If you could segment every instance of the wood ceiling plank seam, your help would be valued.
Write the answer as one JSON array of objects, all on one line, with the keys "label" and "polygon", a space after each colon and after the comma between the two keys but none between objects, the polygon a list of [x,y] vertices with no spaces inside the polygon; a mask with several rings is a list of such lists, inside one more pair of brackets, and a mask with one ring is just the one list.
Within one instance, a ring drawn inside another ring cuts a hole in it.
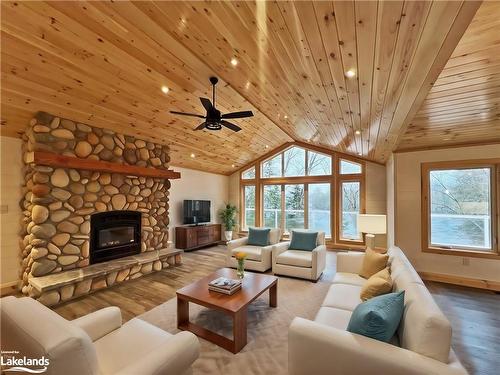
[{"label": "wood ceiling plank seam", "polygon": [[[382,139],[386,140],[390,133],[392,123],[398,104],[401,100],[406,82],[408,78],[413,61],[417,52],[419,43],[426,25],[431,7],[430,3],[426,2],[410,2],[406,1],[403,6],[398,35],[397,36],[393,61],[391,67],[387,89],[378,134],[378,139]],[[383,159],[388,156],[384,153],[389,150],[384,149],[381,153],[375,152],[375,157]]]},{"label": "wood ceiling plank seam", "polygon": [[[499,58],[482,59],[475,62],[459,65],[446,69],[446,71],[443,71],[439,78],[442,80],[448,78],[461,74],[473,73],[477,71],[494,67],[495,68],[499,67],[500,59],[500,55]],[[498,50],[499,49],[495,49],[494,55],[495,57]]]},{"label": "wood ceiling plank seam", "polygon": [[[354,2],[333,2],[334,17],[340,52],[340,58],[344,73],[352,69],[358,71],[357,56],[355,52],[356,37],[355,34],[355,27]],[[362,151],[362,149],[359,137],[355,137],[355,131],[360,129],[359,93],[357,84],[358,80],[346,78],[345,83],[352,127],[351,132],[355,145],[354,152],[359,155]],[[354,49],[352,46],[354,43]]]},{"label": "wood ceiling plank seam", "polygon": [[[291,139],[293,139],[289,131],[280,126],[267,116],[265,117],[272,123],[279,128]],[[260,110],[260,108],[255,106],[247,97],[248,96],[241,94],[243,93],[236,91],[234,88],[232,89],[236,92],[246,100],[255,108],[260,112],[265,115],[265,113],[264,112]],[[177,40],[178,43],[188,50],[188,51],[199,59],[201,58],[193,51],[179,40]],[[169,30],[164,29],[160,23],[159,26],[163,28],[165,32],[175,39],[175,35],[172,35],[169,31]],[[206,67],[210,68],[210,65]],[[140,4],[139,2],[137,5]]]},{"label": "wood ceiling plank seam", "polygon": [[316,18],[320,19],[317,12],[322,11],[324,23],[318,23],[322,34],[328,34],[329,38],[323,37],[322,40],[326,55],[331,57],[327,59],[331,77],[333,82],[333,86],[337,99],[338,106],[343,120],[343,126],[340,128],[342,137],[342,143],[346,146],[342,149],[346,152],[355,152],[351,149],[352,143],[349,139],[349,135],[352,134],[352,119],[349,106],[343,68],[340,62],[340,66],[333,62],[338,60],[341,55],[340,48],[338,44],[338,37],[335,22],[333,6],[331,2],[314,2],[314,7],[317,15]]},{"label": "wood ceiling plank seam", "polygon": [[463,108],[459,106],[455,108],[446,109],[442,111],[431,112],[420,116],[417,118],[427,118],[431,122],[448,118],[460,117],[469,114],[480,114],[492,110],[494,110],[496,106],[498,109],[498,103],[500,100],[499,98],[492,100],[488,103],[480,104],[476,104],[475,106],[471,106],[471,108]]},{"label": "wood ceiling plank seam", "polygon": [[[456,95],[450,96],[449,100],[438,101],[438,102],[432,100],[430,101],[426,101],[417,115],[427,113],[431,113],[435,110],[441,109],[454,108],[458,105],[465,107],[471,106],[478,102],[493,100],[500,96],[500,81],[494,86],[487,89],[482,89],[468,92],[460,95]],[[455,97],[460,96],[462,97]]]},{"label": "wood ceiling plank seam", "polygon": [[439,98],[446,95],[448,93],[450,96],[464,93],[464,87],[468,91],[476,91],[482,88],[487,88],[488,86],[496,84],[500,79],[500,70],[498,71],[481,77],[471,78],[465,78],[461,81],[439,86],[439,88],[435,90],[431,90],[426,100],[430,99],[430,100]]},{"label": "wood ceiling plank seam", "polygon": [[373,85],[373,75],[375,67],[375,43],[377,31],[377,22],[379,3],[377,2],[361,1],[363,2],[355,2],[356,26],[356,41],[358,60],[358,81],[360,96],[361,130],[360,138],[363,146],[362,151],[363,155],[367,156],[370,150],[369,137],[369,123],[371,116],[371,105]]},{"label": "wood ceiling plank seam", "polygon": [[[404,110],[396,112],[394,123],[399,124],[395,132],[396,136],[389,138],[391,151],[395,149],[401,136],[403,135],[407,127],[420,107],[431,87],[433,82],[436,80],[459,41],[480,5],[478,2],[463,2],[460,6],[450,26],[444,26],[448,31],[442,40],[435,36],[439,34],[434,27],[430,32],[429,37],[433,43],[440,43],[439,49],[436,55],[430,55],[432,59],[425,75],[419,82],[414,82],[410,85],[411,93],[406,94],[411,100]],[[438,12],[436,19],[440,28],[447,24],[444,16],[454,14],[447,7],[456,5],[456,3],[446,3],[445,7],[442,12]],[[428,65],[423,58],[419,60],[419,67]],[[432,8],[442,5],[440,3],[433,3]],[[424,55],[429,56],[428,51],[429,46],[426,51],[422,51]]]},{"label": "wood ceiling plank seam", "polygon": [[483,50],[465,54],[452,56],[448,61],[443,70],[443,73],[452,68],[469,64],[479,61],[491,59],[492,61],[500,59],[497,54],[492,53],[492,51],[497,51],[499,47],[495,45],[490,45]]},{"label": "wood ceiling plank seam", "polygon": [[[301,23],[301,27],[304,33],[305,38],[311,54],[313,63],[314,64],[313,69],[318,73],[318,77],[315,79],[319,79],[321,83],[321,88],[318,89],[324,94],[322,104],[326,107],[330,108],[332,115],[327,117],[324,126],[319,125],[319,130],[322,131],[333,132],[334,135],[332,140],[326,142],[328,143],[332,142],[337,146],[342,143],[342,135],[338,133],[336,125],[339,114],[331,104],[334,100],[338,100],[336,92],[332,92],[326,88],[330,85],[324,81],[328,81],[329,77],[324,73],[329,74],[326,52],[324,48],[323,40],[317,20],[317,16],[312,2],[310,3],[307,9],[303,5],[300,11],[304,16],[304,18],[316,20],[307,23],[307,25]],[[317,57],[313,51],[319,51],[320,56]],[[312,46],[312,40],[320,45]],[[333,117],[333,124],[329,126],[326,123],[331,122]],[[326,64],[327,73],[326,73],[324,64]],[[315,33],[315,35],[307,35],[310,33]]]},{"label": "wood ceiling plank seam", "polygon": [[370,136],[369,140],[371,149],[369,154],[372,159],[376,159],[376,149],[383,146],[379,141],[379,131],[388,88],[390,74],[392,69],[397,40],[400,28],[400,20],[404,4],[403,0],[396,2],[385,2],[381,3],[383,7],[377,18],[377,32],[375,49],[376,53],[375,62],[376,69],[374,72],[372,86],[376,89],[372,90],[372,96],[370,126],[369,132]]}]

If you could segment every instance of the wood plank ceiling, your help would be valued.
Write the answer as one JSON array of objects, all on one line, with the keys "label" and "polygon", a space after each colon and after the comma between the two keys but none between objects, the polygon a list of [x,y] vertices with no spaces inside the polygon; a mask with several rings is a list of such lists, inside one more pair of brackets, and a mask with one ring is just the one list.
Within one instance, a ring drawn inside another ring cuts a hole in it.
[{"label": "wood plank ceiling", "polygon": [[[294,140],[308,142],[380,162],[388,158],[472,19],[480,3],[472,1],[430,2],[397,1],[376,2],[2,2],[2,88],[2,134],[18,136],[35,112],[41,110],[172,146],[172,164],[227,174],[275,147]],[[237,134],[228,130],[194,132],[197,120],[170,115],[168,109],[202,113],[198,97],[210,95],[208,79],[213,74],[219,76],[218,107],[223,112],[252,109],[256,117],[238,121],[243,130]],[[171,89],[166,95],[159,90],[163,84]],[[356,74],[351,79],[345,75],[350,69]],[[230,62],[233,57],[239,61],[235,67]]]},{"label": "wood plank ceiling", "polygon": [[459,145],[493,143],[500,143],[500,2],[492,1],[483,3],[426,98],[398,145],[398,150],[406,150]]}]

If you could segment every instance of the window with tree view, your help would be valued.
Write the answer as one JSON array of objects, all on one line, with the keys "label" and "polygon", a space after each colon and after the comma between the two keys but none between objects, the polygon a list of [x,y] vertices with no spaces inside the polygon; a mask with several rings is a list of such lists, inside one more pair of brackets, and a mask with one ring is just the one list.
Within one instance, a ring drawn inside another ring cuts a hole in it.
[{"label": "window with tree view", "polygon": [[492,188],[492,167],[479,167],[477,168],[429,170],[429,199],[430,207],[428,244],[433,247],[483,250],[492,250]]},{"label": "window with tree view", "polygon": [[255,185],[248,185],[244,187],[244,219],[243,228],[247,229],[249,227],[255,226]]},{"label": "window with tree view", "polygon": [[361,240],[361,235],[357,228],[357,216],[360,212],[360,183],[358,180],[353,182],[341,182],[341,208],[342,206],[341,215],[341,231],[340,235],[341,239],[352,240]]}]

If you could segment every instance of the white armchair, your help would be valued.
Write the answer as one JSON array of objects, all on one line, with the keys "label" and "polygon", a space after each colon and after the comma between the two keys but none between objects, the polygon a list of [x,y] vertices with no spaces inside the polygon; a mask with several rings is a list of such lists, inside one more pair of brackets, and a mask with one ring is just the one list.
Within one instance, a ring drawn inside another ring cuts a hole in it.
[{"label": "white armchair", "polygon": [[0,299],[1,321],[1,334],[2,350],[18,350],[20,357],[37,358],[44,356],[50,360],[46,374],[54,375],[75,374],[100,374],[104,375],[113,374],[127,375],[144,374],[185,374],[190,372],[191,365],[199,357],[199,342],[195,335],[189,332],[183,332],[173,335],[140,319],[135,318],[122,325],[121,311],[116,307],[107,307],[70,322],[35,300],[27,297],[17,298],[11,296]]},{"label": "white armchair", "polygon": [[226,258],[226,264],[228,267],[237,268],[237,261],[235,258],[235,254],[239,252],[243,252],[247,254],[245,262],[245,268],[251,270],[262,272],[269,270],[272,266],[271,262],[273,245],[277,244],[280,241],[282,233],[281,229],[277,228],[272,228],[269,233],[269,245],[264,247],[258,246],[248,245],[248,236],[230,241],[227,243]]},{"label": "white armchair", "polygon": [[272,262],[273,274],[296,277],[311,280],[315,282],[319,279],[326,266],[326,257],[325,232],[318,232],[316,248],[312,251],[293,250],[289,248],[291,241],[279,243],[273,247]]}]

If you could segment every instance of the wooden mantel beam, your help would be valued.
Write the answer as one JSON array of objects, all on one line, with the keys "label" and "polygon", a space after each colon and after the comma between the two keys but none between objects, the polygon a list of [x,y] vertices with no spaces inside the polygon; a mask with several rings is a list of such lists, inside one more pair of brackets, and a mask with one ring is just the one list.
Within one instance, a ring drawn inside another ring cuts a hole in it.
[{"label": "wooden mantel beam", "polygon": [[167,179],[178,179],[181,177],[179,172],[171,170],[165,170],[154,168],[141,167],[103,161],[79,158],[77,157],[61,155],[50,152],[34,151],[32,160],[28,160],[38,165],[42,165],[54,167],[80,169],[121,174],[130,175],[141,177],[140,176]]}]

